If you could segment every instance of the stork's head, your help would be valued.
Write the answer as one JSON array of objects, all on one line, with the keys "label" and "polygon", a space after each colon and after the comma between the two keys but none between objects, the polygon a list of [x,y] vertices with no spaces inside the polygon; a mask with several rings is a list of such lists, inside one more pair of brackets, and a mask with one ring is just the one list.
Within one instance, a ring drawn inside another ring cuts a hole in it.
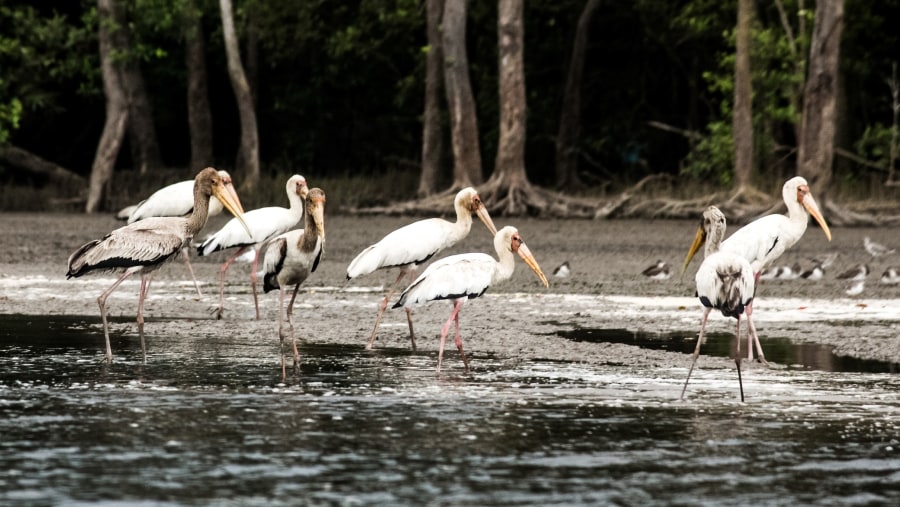
[{"label": "stork's head", "polygon": [[466,209],[468,213],[477,215],[491,233],[493,237],[497,235],[497,230],[487,209],[475,189],[470,186],[459,191],[455,197],[454,204],[457,210]]},{"label": "stork's head", "polygon": [[309,191],[305,177],[301,175],[295,174],[289,178],[286,184],[286,191],[290,194],[296,194],[302,199],[306,199]]},{"label": "stork's head", "polygon": [[808,214],[812,216],[818,223],[825,234],[827,239],[831,242],[832,237],[830,229],[821,213],[817,204],[810,191],[809,185],[803,177],[797,176],[787,181],[783,187],[783,196],[785,203],[790,206],[791,201],[796,200]]},{"label": "stork's head", "polygon": [[495,248],[499,250],[502,248],[507,248],[514,253],[517,253],[523,260],[534,272],[545,286],[549,288],[549,282],[530,250],[515,227],[510,226],[506,226],[495,235]]},{"label": "stork's head", "polygon": [[243,219],[244,212],[233,186],[227,184],[225,179],[214,168],[207,168],[198,173],[195,179],[195,187],[208,196],[214,196],[221,202],[223,206],[237,218],[251,238],[252,234]]}]

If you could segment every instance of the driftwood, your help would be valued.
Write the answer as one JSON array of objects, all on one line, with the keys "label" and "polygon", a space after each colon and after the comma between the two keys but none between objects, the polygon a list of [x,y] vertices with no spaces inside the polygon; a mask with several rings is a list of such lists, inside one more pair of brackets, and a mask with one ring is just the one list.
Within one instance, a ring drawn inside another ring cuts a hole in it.
[{"label": "driftwood", "polygon": [[1,161],[39,176],[46,178],[51,181],[56,183],[69,184],[74,182],[80,185],[87,185],[85,178],[56,163],[47,160],[25,149],[12,145],[6,144],[0,146],[0,161]]},{"label": "driftwood", "polygon": [[[674,198],[666,190],[653,189],[653,185],[676,185],[676,179],[671,175],[656,174],[648,176],[624,191],[603,198],[573,197],[527,183],[516,187],[495,185],[493,181],[477,188],[490,213],[497,216],[510,216],[523,215],[558,218],[610,219],[614,218],[697,219],[708,205],[717,205],[729,218],[730,223],[743,224],[764,215],[785,212],[785,206],[780,197],[767,194],[751,187],[713,192],[698,197]],[[892,203],[857,203],[850,207],[829,201],[824,204],[826,218],[831,225],[847,226],[888,225],[900,224],[900,205]],[[365,215],[377,214],[396,215],[446,215],[452,212],[452,201],[458,189],[451,189],[420,199],[373,207],[343,209],[344,212]]]}]

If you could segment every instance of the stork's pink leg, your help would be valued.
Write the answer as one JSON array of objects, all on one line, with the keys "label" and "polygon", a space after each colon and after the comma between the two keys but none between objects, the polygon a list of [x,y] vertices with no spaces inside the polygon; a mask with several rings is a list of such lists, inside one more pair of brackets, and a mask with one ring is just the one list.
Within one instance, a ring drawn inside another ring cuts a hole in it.
[{"label": "stork's pink leg", "polygon": [[748,357],[752,362],[753,359],[752,354],[751,341],[755,344],[759,360],[763,364],[767,366],[769,365],[764,356],[757,332],[750,313],[747,314],[748,332],[748,350],[749,348]]},{"label": "stork's pink leg", "polygon": [[450,325],[458,315],[460,304],[457,300],[454,304],[454,308],[450,316],[443,326],[441,331],[441,335],[439,347],[439,352],[438,363],[436,371],[440,372],[442,363],[442,359],[446,337],[449,332]]},{"label": "stork's pink leg", "polygon": [[[735,357],[735,361],[738,374],[740,395],[741,397],[741,401],[744,402],[744,393],[742,384],[741,371],[741,360],[739,352]],[[740,341],[740,314],[737,318],[736,331],[736,340],[739,345]],[[749,323],[749,317],[748,320]]]},{"label": "stork's pink leg", "polygon": [[284,327],[284,319],[285,307],[284,303],[285,295],[285,287],[279,287],[279,329],[280,349],[281,355],[282,377],[283,383],[286,379],[286,368],[285,363],[284,340],[285,336]]},{"label": "stork's pink leg", "polygon": [[[412,310],[408,307],[405,308],[407,317],[411,343],[412,350],[415,351],[417,350],[414,331],[412,319]],[[416,269],[409,269],[409,283],[411,284],[414,280]]]},{"label": "stork's pink leg", "polygon": [[412,310],[407,307],[405,308],[410,332],[410,337],[412,350],[415,351],[417,350],[414,332],[413,329],[412,314]]},{"label": "stork's pink leg", "polygon": [[127,270],[105,291],[98,297],[97,301],[100,308],[102,321],[104,329],[105,341],[106,347],[105,362],[109,365],[112,361],[112,357],[106,308],[105,304],[108,297],[123,281],[131,275],[135,271]]},{"label": "stork's pink leg", "polygon": [[246,247],[240,247],[236,252],[224,262],[220,269],[220,297],[219,306],[216,312],[216,319],[222,319],[224,308],[224,285],[228,268],[232,262],[246,250]]},{"label": "stork's pink leg", "polygon": [[455,336],[456,344],[461,356],[464,363],[466,372],[469,372],[469,367],[467,359],[464,351],[462,342],[460,334],[459,323],[459,309],[462,305],[462,300],[456,300],[454,312],[456,314],[454,319],[455,325]]},{"label": "stork's pink leg", "polygon": [[709,307],[705,307],[703,316],[701,322],[701,327],[693,355],[693,359],[680,398],[683,401],[687,386],[689,380],[699,355],[700,347],[705,338],[705,329],[711,308]]},{"label": "stork's pink leg", "polygon": [[299,366],[300,358],[296,341],[292,319],[293,305],[299,289],[299,283],[295,285],[294,290],[289,302],[287,312],[287,320],[293,348],[293,361],[294,373],[296,376],[299,372]]},{"label": "stork's pink leg", "polygon": [[196,290],[199,297],[202,297],[202,293],[194,273],[189,257],[189,248],[182,248],[182,256],[188,269],[194,284]]},{"label": "stork's pink leg", "polygon": [[[752,300],[745,308],[745,313],[747,317],[748,323],[748,342],[747,346],[748,350],[748,360],[753,361],[753,331],[754,327],[752,323]],[[738,348],[738,352],[740,352],[740,348]],[[737,347],[740,347],[739,343]]]},{"label": "stork's pink leg", "polygon": [[407,274],[407,269],[401,269],[401,272],[381,302],[372,333],[366,347],[367,350],[371,350],[374,344],[378,328],[382,319],[383,315],[386,310],[390,298],[403,278]]},{"label": "stork's pink leg", "polygon": [[255,253],[252,265],[251,278],[251,285],[255,308],[256,316],[256,320],[260,319],[257,290],[256,286],[257,282],[257,277],[258,261],[260,254],[261,246],[254,246]]},{"label": "stork's pink leg", "polygon": [[141,278],[141,286],[139,296],[137,318],[137,322],[142,352],[142,362],[146,365],[146,350],[144,334],[144,321],[143,312],[146,296],[149,290],[152,274],[144,274]]}]

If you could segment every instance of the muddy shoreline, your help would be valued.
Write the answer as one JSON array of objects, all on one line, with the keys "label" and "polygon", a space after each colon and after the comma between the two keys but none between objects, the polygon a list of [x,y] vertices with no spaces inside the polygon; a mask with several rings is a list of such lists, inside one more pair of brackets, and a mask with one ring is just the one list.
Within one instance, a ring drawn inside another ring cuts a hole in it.
[{"label": "muddy shoreline", "polygon": [[[696,229],[696,221],[662,220],[616,220],[610,221],[509,219],[498,217],[496,225],[516,225],[552,283],[548,289],[520,262],[513,277],[464,307],[461,319],[463,338],[476,369],[479,356],[489,355],[501,361],[542,360],[669,367],[689,365],[689,355],[614,343],[595,343],[567,340],[557,333],[575,329],[618,329],[643,333],[695,335],[701,314],[691,281],[699,262],[695,261],[682,281],[676,275],[667,280],[650,280],[639,273],[660,258],[678,270]],[[811,258],[837,251],[838,259],[822,280],[770,280],[759,288],[755,317],[764,348],[767,336],[830,345],[840,355],[900,363],[900,286],[879,284],[878,278],[887,267],[900,265],[900,254],[874,260],[862,248],[864,235],[897,247],[898,228],[833,228],[834,240],[830,244],[814,224],[798,244],[783,256],[779,264],[812,266]],[[65,280],[67,256],[82,244],[123,224],[106,215],[1,213],[5,241],[0,244],[0,314],[83,316],[97,331],[97,355],[102,354],[102,332],[96,298],[113,280],[112,274]],[[254,320],[248,263],[234,264],[227,275],[225,319],[213,321],[210,310],[218,300],[218,274],[225,252],[191,259],[205,294],[198,298],[182,262],[171,263],[156,274],[146,309],[149,359],[165,350],[166,342],[189,339],[217,341],[220,346],[270,340],[276,360],[278,296],[275,292],[260,296],[261,321]],[[390,231],[414,219],[401,217],[360,217],[339,215],[326,217],[327,252],[319,268],[302,287],[295,310],[296,331],[306,344],[365,345],[383,289],[392,282],[397,272],[378,272],[347,283],[344,270],[355,254]],[[138,280],[126,282],[109,300],[114,356],[140,354],[135,320]],[[414,314],[420,354],[436,354],[440,329],[449,314],[449,304],[437,302],[419,309]],[[376,346],[380,348],[409,348],[404,312],[397,310],[387,313]],[[868,263],[871,270],[863,294],[851,297],[844,293],[850,284],[834,275],[858,263]],[[477,221],[469,237],[444,255],[466,252],[492,252],[489,234]],[[710,319],[710,332],[733,333],[733,321],[717,316]],[[452,344],[448,344],[444,367],[462,367]],[[552,270],[566,260],[573,269],[568,278],[552,277]],[[224,217],[215,217],[200,237],[224,224]],[[707,365],[728,360],[707,358]]]}]

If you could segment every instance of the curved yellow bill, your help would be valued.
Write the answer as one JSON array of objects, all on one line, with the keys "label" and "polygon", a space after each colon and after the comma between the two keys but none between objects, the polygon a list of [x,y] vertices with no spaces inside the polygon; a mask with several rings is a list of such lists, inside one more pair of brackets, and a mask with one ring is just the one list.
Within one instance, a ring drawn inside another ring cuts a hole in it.
[{"label": "curved yellow bill", "polygon": [[706,232],[701,225],[698,229],[692,244],[681,269],[681,276],[682,278],[688,266],[695,255],[704,244],[706,239]]},{"label": "curved yellow bill", "polygon": [[252,233],[243,218],[243,209],[239,199],[232,186],[230,192],[226,185],[220,183],[220,184],[214,186],[212,190],[213,195],[222,203],[225,208],[237,218],[251,239],[253,239]]},{"label": "curved yellow bill", "polygon": [[801,201],[801,203],[807,211],[819,224],[825,234],[829,242],[833,238],[830,229],[821,213],[815,200],[810,193],[805,193]]},{"label": "curved yellow bill", "polygon": [[324,240],[325,235],[324,214],[325,194],[319,189],[313,189],[313,196],[308,200],[309,204],[307,207],[310,214],[313,218],[316,225],[316,234]]},{"label": "curved yellow bill", "polygon": [[491,232],[492,236],[496,236],[497,232],[497,229],[492,220],[489,213],[486,208],[483,204],[479,203],[479,204],[476,210],[476,213],[478,217],[485,225],[489,230]]},{"label": "curved yellow bill", "polygon": [[547,278],[543,272],[532,254],[528,248],[523,242],[518,247],[518,254],[523,260],[535,273],[546,287],[549,287],[549,283]]},{"label": "curved yellow bill", "polygon": [[224,191],[228,193],[230,197],[236,205],[235,208],[242,213],[244,213],[240,200],[231,180],[228,180],[228,182],[224,184]]}]

